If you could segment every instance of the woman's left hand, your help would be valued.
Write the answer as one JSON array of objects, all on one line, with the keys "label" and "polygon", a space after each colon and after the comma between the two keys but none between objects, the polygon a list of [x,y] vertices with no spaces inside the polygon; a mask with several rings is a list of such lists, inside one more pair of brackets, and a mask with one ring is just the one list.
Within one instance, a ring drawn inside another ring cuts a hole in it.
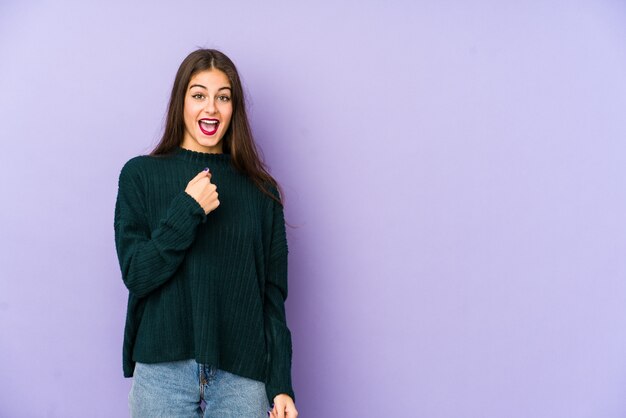
[{"label": "woman's left hand", "polygon": [[299,416],[292,398],[286,394],[280,394],[274,397],[274,408],[270,412],[270,418],[295,418]]}]

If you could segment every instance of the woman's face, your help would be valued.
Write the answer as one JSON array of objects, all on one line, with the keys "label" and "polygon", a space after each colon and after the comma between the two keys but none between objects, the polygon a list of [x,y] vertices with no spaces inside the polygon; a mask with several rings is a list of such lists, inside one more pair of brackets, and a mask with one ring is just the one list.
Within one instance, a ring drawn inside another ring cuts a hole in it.
[{"label": "woman's face", "polygon": [[184,103],[184,112],[185,132],[182,147],[188,149],[200,152],[222,153],[222,139],[230,124],[232,113],[232,91],[230,83],[225,73],[216,69],[200,71],[192,77],[187,87]]}]

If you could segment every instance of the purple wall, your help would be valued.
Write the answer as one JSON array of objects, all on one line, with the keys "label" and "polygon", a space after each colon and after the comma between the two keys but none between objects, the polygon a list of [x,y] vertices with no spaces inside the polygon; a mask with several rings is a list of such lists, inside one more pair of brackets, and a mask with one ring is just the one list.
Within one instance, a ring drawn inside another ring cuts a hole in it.
[{"label": "purple wall", "polygon": [[294,342],[294,384],[302,417],[549,418],[618,418],[626,415],[626,5],[619,1],[518,1],[366,2],[279,2],[183,1],[172,7],[153,2],[88,3],[14,0],[0,4],[0,93],[2,202],[0,208],[0,417],[127,417],[126,398],[131,381],[121,376],[121,344],[127,292],[120,277],[113,240],[113,214],[119,169],[128,158],[149,151],[158,138],[174,73],[183,57],[198,46],[221,48],[236,61],[249,92],[253,128],[272,172],[286,189],[286,219],[299,228],[289,229],[290,287],[287,309]]}]

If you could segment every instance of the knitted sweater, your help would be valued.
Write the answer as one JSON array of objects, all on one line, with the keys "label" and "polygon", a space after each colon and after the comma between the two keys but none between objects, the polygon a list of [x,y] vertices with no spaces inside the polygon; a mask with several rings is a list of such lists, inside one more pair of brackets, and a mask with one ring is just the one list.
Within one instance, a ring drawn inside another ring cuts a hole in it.
[{"label": "knitted sweater", "polygon": [[[132,377],[136,362],[154,363],[194,358],[199,363],[210,364],[232,373],[264,382],[270,406],[276,394],[285,393],[295,399],[291,379],[291,334],[286,322],[284,302],[287,297],[287,262],[288,250],[282,206],[260,191],[250,179],[234,169],[229,154],[200,153],[179,147],[169,156],[138,156],[131,159],[121,168],[114,218],[115,242],[123,281],[129,291],[123,346],[123,372],[125,377]],[[209,167],[219,195],[219,206],[207,215],[197,201],[184,191],[188,182],[205,167]],[[269,187],[273,194],[278,197],[277,188]]]}]

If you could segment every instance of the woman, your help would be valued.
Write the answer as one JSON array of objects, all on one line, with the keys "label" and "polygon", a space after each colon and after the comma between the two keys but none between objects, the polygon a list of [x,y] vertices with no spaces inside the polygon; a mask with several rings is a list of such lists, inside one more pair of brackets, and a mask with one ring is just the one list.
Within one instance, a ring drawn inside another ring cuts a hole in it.
[{"label": "woman", "polygon": [[123,350],[124,377],[134,377],[128,401],[132,415],[138,417],[297,417],[291,379],[291,334],[286,322],[284,302],[287,296],[287,244],[280,188],[259,159],[248,122],[240,78],[233,62],[220,51],[201,48],[187,56],[179,68],[173,85],[163,137],[151,154],[131,158],[120,171],[114,223],[116,246],[123,280],[129,291]]}]

